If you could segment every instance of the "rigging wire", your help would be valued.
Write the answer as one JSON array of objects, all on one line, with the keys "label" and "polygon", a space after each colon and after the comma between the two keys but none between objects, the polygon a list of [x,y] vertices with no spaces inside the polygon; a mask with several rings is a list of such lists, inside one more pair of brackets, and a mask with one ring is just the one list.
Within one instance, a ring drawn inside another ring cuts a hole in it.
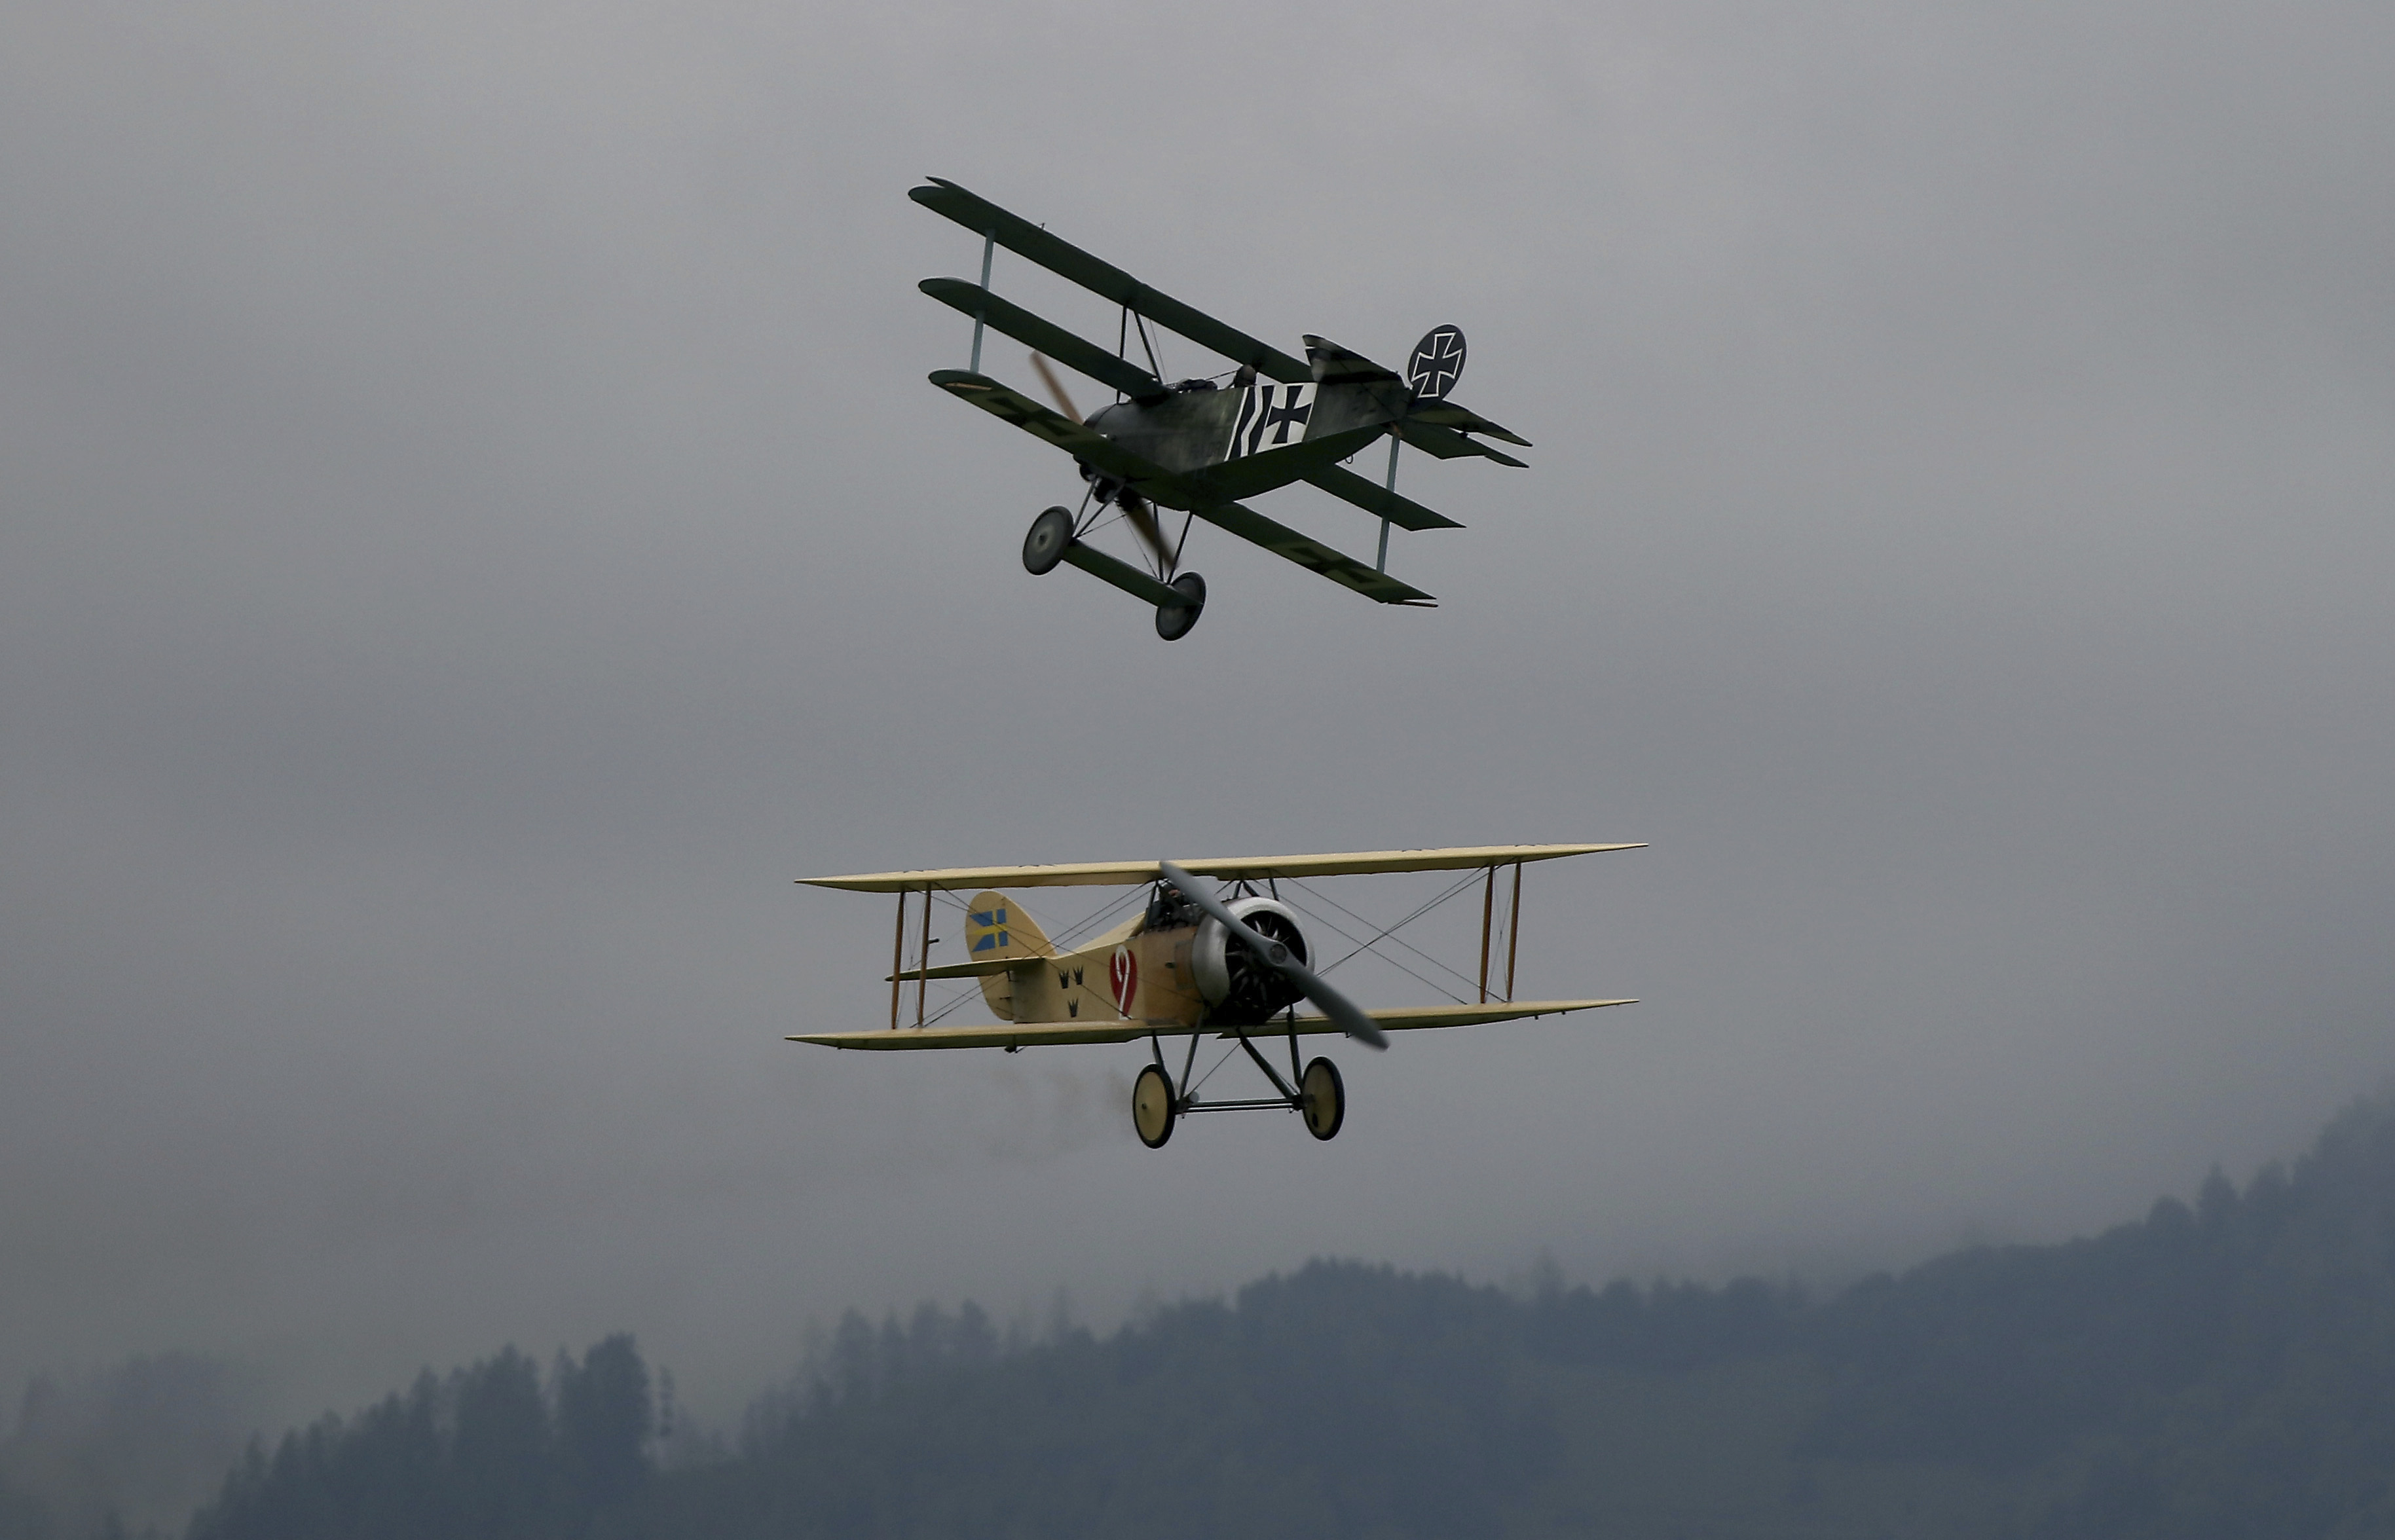
[{"label": "rigging wire", "polygon": [[[1468,985],[1475,984],[1473,979],[1437,958],[1390,933],[1384,932],[1383,937],[1432,966],[1451,975],[1462,983]],[[1370,927],[1373,922],[1335,901],[1300,879],[1291,877],[1292,885],[1322,903],[1326,904],[1361,925]],[[1467,877],[1460,882],[1457,888],[1433,902],[1431,906],[1404,921],[1398,922],[1398,926],[1390,928],[1392,932],[1437,903],[1443,902],[1469,885],[1471,878]],[[1375,953],[1396,967],[1394,959],[1387,957],[1385,954]],[[1341,930],[1343,938],[1353,942],[1355,938]],[[1330,928],[1337,931],[1338,927],[1334,925]],[[1325,919],[1326,926],[1331,924]],[[1374,943],[1367,942],[1368,947]]]},{"label": "rigging wire", "polygon": [[[1462,996],[1455,994],[1450,989],[1419,973],[1387,954],[1375,951],[1373,954],[1380,960],[1406,974],[1410,978],[1458,1004],[1464,1003]],[[1340,927],[1336,923],[1290,899],[1290,905],[1294,909],[1345,941],[1354,942],[1356,939]],[[1370,949],[1368,944],[1357,947],[1357,953]],[[1350,956],[1357,954],[1351,952]]]},{"label": "rigging wire", "polygon": [[1351,959],[1356,955],[1452,898],[1481,878],[1476,869],[1459,880],[1448,889],[1373,937],[1320,971],[1325,973]]}]

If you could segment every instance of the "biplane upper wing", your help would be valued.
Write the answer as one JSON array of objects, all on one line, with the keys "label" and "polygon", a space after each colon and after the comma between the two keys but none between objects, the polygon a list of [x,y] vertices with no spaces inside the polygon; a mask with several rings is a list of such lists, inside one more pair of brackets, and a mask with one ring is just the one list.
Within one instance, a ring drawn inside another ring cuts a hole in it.
[{"label": "biplane upper wing", "polygon": [[[1644,848],[1644,843],[1513,845],[1317,854],[1183,860],[1173,862],[1192,875],[1232,880],[1462,870]],[[798,879],[801,884],[852,891],[888,893],[957,889],[1078,886],[1131,886],[1161,879],[1160,862],[1152,861],[916,870]]]},{"label": "biplane upper wing", "polygon": [[1145,284],[1120,270],[942,178],[909,191],[910,199],[1055,273],[1135,312],[1236,362],[1249,364],[1277,382],[1301,383],[1313,378],[1307,364]]},{"label": "biplane upper wing", "polygon": [[[889,1051],[1117,1043],[1132,1041],[1154,1033],[1179,1034],[1192,1031],[1185,1023],[1120,1020],[884,1029],[827,1033],[791,1034],[787,1040],[852,1049]],[[1634,1000],[1545,1000],[1389,1008],[1364,1012],[1389,1032],[1484,1024],[1637,1003]],[[1320,1016],[1300,1015],[1293,1021],[1280,1020],[1248,1029],[1245,1035],[1257,1038],[1336,1033],[1343,1029]],[[1228,1038],[1242,1034],[1209,1026],[1196,1030]]]}]

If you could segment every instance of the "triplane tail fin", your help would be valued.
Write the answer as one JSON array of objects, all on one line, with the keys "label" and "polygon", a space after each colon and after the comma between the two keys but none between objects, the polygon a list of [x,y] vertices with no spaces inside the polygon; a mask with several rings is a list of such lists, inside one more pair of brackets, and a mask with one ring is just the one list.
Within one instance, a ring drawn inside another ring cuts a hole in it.
[{"label": "triplane tail fin", "polygon": [[966,941],[970,962],[981,963],[1052,956],[1054,949],[1036,922],[1005,894],[986,890],[975,895],[969,907]]}]

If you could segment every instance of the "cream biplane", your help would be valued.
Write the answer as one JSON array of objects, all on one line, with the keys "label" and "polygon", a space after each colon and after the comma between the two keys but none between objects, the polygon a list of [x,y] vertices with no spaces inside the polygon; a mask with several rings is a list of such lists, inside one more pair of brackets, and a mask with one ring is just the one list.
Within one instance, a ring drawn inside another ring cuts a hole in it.
[{"label": "cream biplane", "polygon": [[[873,1031],[794,1034],[788,1040],[852,1049],[906,1050],[1149,1041],[1152,1059],[1133,1082],[1132,1122],[1143,1143],[1161,1147],[1184,1113],[1277,1107],[1300,1113],[1315,1139],[1333,1139],[1344,1122],[1344,1087],[1335,1064],[1321,1056],[1300,1067],[1298,1038],[1335,1032],[1383,1049],[1387,1032],[1480,1024],[1635,1003],[1625,999],[1514,999],[1523,864],[1641,845],[1568,844],[1482,847],[1278,857],[925,870],[800,879],[810,886],[897,895],[889,1027]],[[1337,875],[1464,872],[1446,894],[1357,943],[1351,958],[1471,886],[1485,868],[1476,1001],[1366,1010],[1322,979],[1338,963],[1321,964],[1278,884]],[[1145,904],[1110,930],[1065,949],[1055,946],[1002,887],[1146,887]],[[1272,1086],[1270,1096],[1201,1099],[1194,1074],[1201,1038],[1233,1039]],[[946,1025],[927,1011],[931,981],[973,979],[998,1024]],[[964,963],[930,967],[933,898],[967,892]],[[1502,988],[1491,998],[1491,948],[1500,870],[1512,865]],[[916,967],[906,967],[908,896],[922,894]],[[1259,1049],[1258,1039],[1288,1038],[1288,1077]],[[1163,1047],[1170,1036],[1188,1039],[1177,1077]],[[904,986],[915,983],[914,1024],[901,1024]]]}]

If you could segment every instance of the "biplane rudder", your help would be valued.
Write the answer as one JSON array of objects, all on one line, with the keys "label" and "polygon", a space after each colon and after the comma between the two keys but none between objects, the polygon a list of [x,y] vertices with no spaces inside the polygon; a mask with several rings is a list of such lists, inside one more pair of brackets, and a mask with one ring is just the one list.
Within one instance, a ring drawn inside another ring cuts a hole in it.
[{"label": "biplane rudder", "polygon": [[[965,941],[970,962],[1035,961],[1053,955],[1053,947],[1035,921],[1004,893],[986,890],[975,895],[968,907]],[[981,976],[979,982],[986,1005],[1002,1020],[1015,1020],[1013,968]]]},{"label": "biplane rudder", "polygon": [[969,961],[975,963],[1044,957],[1053,954],[1053,947],[1034,919],[1004,893],[986,890],[974,895],[968,909],[966,942]]}]

